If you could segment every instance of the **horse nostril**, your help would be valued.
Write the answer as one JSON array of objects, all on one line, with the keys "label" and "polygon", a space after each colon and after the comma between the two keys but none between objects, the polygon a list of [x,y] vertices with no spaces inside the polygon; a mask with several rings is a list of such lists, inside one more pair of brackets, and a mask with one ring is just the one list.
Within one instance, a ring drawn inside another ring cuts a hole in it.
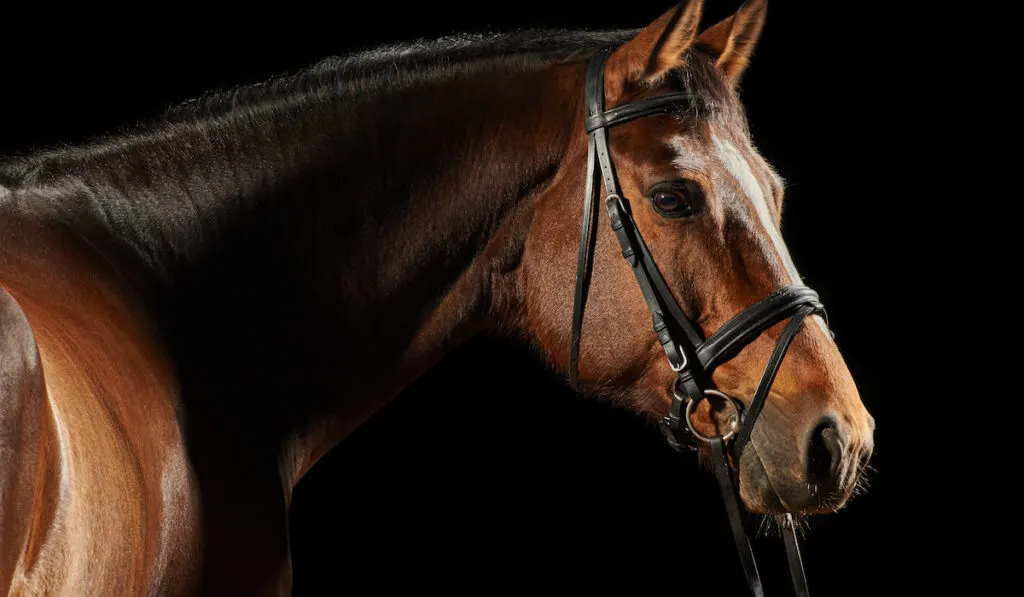
[{"label": "horse nostril", "polygon": [[811,435],[808,462],[808,471],[810,482],[820,484],[830,489],[835,488],[839,483],[844,452],[844,447],[841,435],[835,423],[830,420],[825,420],[816,427]]}]

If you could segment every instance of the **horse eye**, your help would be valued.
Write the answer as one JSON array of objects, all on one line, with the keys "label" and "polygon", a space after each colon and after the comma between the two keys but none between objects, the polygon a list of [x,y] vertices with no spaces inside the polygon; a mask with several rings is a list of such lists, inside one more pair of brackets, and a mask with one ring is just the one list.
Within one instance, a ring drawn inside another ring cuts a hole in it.
[{"label": "horse eye", "polygon": [[651,200],[657,210],[663,215],[669,217],[687,217],[693,215],[693,205],[689,198],[682,190],[658,190],[651,196]]}]

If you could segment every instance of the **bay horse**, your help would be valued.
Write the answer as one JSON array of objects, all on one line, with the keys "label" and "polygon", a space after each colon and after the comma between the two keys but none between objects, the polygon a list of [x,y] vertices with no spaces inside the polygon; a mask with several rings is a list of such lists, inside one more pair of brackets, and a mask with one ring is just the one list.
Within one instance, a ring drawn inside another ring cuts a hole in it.
[{"label": "bay horse", "polygon": [[[604,73],[604,101],[609,108],[670,93],[686,92],[689,106],[618,126],[608,134],[624,196],[673,296],[706,334],[753,303],[800,279],[780,234],[784,182],[754,148],[736,91],[765,21],[765,2],[752,0],[727,19],[700,32],[701,2],[692,0],[675,7],[643,29],[605,32],[530,32],[399,45],[323,62],[294,75],[192,101],[132,130],[82,144],[7,159],[0,168],[0,588],[11,595],[286,595],[291,587],[287,518],[292,489],[315,462],[455,346],[484,332],[520,338],[567,376],[587,145],[583,119],[585,70],[592,54],[611,47]],[[823,320],[816,316],[801,323],[738,467],[739,495],[749,512],[803,514],[835,511],[847,500],[872,449],[873,421]],[[661,421],[671,407],[675,377],[650,326],[652,318],[609,226],[595,226],[587,304],[574,377],[581,390]],[[713,371],[713,387],[747,405],[782,326],[780,322]],[[705,435],[724,431],[720,409],[704,400],[692,422]]]}]

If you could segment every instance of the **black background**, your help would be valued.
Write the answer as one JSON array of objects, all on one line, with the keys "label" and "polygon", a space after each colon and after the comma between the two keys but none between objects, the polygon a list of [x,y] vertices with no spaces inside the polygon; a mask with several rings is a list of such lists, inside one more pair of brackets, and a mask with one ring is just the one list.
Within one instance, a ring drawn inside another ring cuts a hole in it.
[{"label": "black background", "polygon": [[[401,586],[491,593],[512,586],[527,590],[607,588],[624,580],[634,593],[654,584],[689,594],[743,595],[741,574],[713,478],[664,446],[656,429],[633,416],[573,395],[524,348],[482,338],[457,351],[327,456],[297,488],[291,517],[296,595],[384,591]],[[773,2],[762,41],[741,87],[754,137],[761,151],[789,182],[783,231],[806,282],[822,294],[842,350],[878,426],[871,489],[837,515],[815,518],[804,548],[811,586],[820,595],[858,594],[873,589],[920,588],[920,575],[934,572],[918,558],[944,548],[943,532],[925,511],[936,482],[922,479],[922,434],[908,431],[937,388],[930,381],[949,363],[945,341],[929,329],[932,312],[945,308],[936,282],[944,254],[935,196],[921,186],[921,174],[942,166],[920,163],[929,142],[910,92],[926,74],[912,66],[924,43],[904,15],[845,3]],[[394,41],[530,27],[605,28],[643,26],[669,7],[667,2],[632,1],[609,6],[587,2],[526,2],[511,4],[422,3],[414,6],[280,3],[233,9],[154,4],[147,13],[52,13],[11,18],[3,45],[6,88],[0,92],[0,155],[85,138],[153,114],[214,87],[228,87],[300,68],[322,57]],[[787,594],[785,568],[776,541],[757,539],[770,594]],[[706,10],[708,25],[729,15],[737,3],[712,0]]]}]

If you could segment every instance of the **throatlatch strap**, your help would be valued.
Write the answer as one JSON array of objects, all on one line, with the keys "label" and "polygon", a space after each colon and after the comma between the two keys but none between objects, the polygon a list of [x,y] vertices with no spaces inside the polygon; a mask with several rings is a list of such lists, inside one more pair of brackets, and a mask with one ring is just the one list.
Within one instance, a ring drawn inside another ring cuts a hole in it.
[{"label": "throatlatch strap", "polygon": [[762,586],[752,549],[743,527],[740,507],[738,503],[737,492],[733,485],[731,474],[724,445],[721,436],[717,436],[710,441],[713,462],[715,473],[726,508],[733,536],[749,588],[754,597],[764,597]]},{"label": "throatlatch strap", "polygon": [[592,223],[595,217],[596,203],[593,199],[597,188],[600,184],[595,167],[595,139],[591,136],[588,141],[588,157],[583,212],[579,241],[577,271],[575,289],[569,367],[570,385],[576,389],[578,385],[578,363],[583,317],[590,279],[592,254],[595,238],[593,234]]}]

